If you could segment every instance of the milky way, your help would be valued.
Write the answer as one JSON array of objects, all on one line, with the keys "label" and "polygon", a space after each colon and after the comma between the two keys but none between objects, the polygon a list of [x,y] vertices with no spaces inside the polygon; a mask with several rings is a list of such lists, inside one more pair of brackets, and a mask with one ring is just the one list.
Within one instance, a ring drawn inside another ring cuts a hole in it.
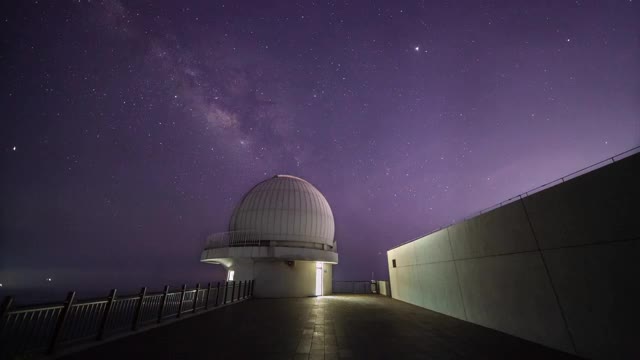
[{"label": "milky way", "polygon": [[96,287],[175,284],[218,279],[222,269],[198,263],[205,234],[226,230],[233,207],[254,184],[276,174],[292,174],[309,180],[324,193],[334,211],[341,263],[334,272],[337,280],[387,278],[385,250],[546,182],[640,144],[640,3],[628,1],[560,1],[545,5],[524,1],[451,1],[443,3],[420,1],[285,2],[199,1],[68,1],[10,2],[2,4],[1,105],[2,227],[0,249],[0,282],[14,288],[43,286],[47,277],[59,287]]}]

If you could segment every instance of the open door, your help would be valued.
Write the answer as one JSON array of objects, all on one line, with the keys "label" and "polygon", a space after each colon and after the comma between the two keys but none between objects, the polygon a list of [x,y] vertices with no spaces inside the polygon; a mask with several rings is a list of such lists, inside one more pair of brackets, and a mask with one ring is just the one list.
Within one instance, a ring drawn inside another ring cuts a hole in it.
[{"label": "open door", "polygon": [[316,266],[316,282],[315,295],[318,296],[322,296],[323,294],[323,263],[317,261]]}]

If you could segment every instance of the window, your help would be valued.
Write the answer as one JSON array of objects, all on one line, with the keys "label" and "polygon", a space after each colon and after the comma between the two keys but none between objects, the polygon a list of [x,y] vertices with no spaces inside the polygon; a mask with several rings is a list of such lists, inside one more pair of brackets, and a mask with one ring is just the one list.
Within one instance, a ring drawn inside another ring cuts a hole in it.
[{"label": "window", "polygon": [[228,276],[227,281],[233,281],[234,279],[234,275],[235,271],[233,270],[229,270],[228,272]]},{"label": "window", "polygon": [[393,258],[392,263],[393,268],[396,268],[396,259],[394,259]]}]

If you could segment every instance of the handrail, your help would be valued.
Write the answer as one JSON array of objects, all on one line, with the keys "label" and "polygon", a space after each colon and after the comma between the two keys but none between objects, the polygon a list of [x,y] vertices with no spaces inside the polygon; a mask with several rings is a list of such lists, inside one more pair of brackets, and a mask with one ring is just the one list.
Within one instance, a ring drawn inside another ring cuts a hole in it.
[{"label": "handrail", "polygon": [[230,247],[269,247],[274,246],[281,247],[308,248],[335,252],[334,248],[326,244],[318,242],[299,241],[293,240],[282,240],[264,239],[264,234],[258,231],[252,230],[235,230],[237,231],[221,232],[212,234],[207,237],[205,243],[205,250]]},{"label": "handrail", "polygon": [[600,161],[561,177],[526,191],[501,202],[473,213],[459,220],[443,225],[428,233],[397,245],[387,250],[387,251],[392,250],[425,237],[444,229],[456,224],[467,220],[490,211],[507,204],[516,201],[550,187],[553,185],[563,183],[567,180],[573,179],[577,175],[584,174],[586,170],[599,168],[605,165],[610,164],[640,152],[640,145],[632,148],[608,158]]},{"label": "handrail", "polygon": [[206,249],[226,247],[247,246],[260,246],[264,244],[268,245],[269,241],[261,240],[261,233],[253,230],[245,230],[243,231],[234,231],[215,233],[208,236],[206,240]]},{"label": "handrail", "polygon": [[0,358],[11,358],[24,354],[53,354],[60,348],[88,341],[100,341],[111,335],[131,331],[162,322],[168,318],[177,319],[183,314],[212,309],[224,305],[251,298],[253,294],[254,280],[245,281],[228,281],[214,286],[210,283],[203,287],[198,284],[192,289],[187,289],[185,284],[178,292],[169,292],[169,287],[165,286],[163,292],[147,293],[145,287],[136,295],[116,297],[116,289],[112,289],[108,297],[76,301],[75,292],[70,292],[65,303],[39,305],[13,306],[13,297],[6,296],[0,308]]},{"label": "handrail", "polygon": [[[388,295],[387,286],[389,282],[385,280],[335,280],[332,285],[332,289],[334,294],[381,294]],[[381,288],[381,284],[385,288],[383,289]]]}]

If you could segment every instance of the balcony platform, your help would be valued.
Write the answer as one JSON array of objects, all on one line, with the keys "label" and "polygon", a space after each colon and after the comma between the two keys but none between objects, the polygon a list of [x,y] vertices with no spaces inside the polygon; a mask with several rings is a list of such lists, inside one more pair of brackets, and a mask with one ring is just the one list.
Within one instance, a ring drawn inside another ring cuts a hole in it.
[{"label": "balcony platform", "polygon": [[314,298],[269,299],[255,299],[206,313],[105,343],[60,358],[67,360],[102,359],[273,359],[516,359],[577,359],[572,356],[499,332],[379,295],[339,295]]}]

